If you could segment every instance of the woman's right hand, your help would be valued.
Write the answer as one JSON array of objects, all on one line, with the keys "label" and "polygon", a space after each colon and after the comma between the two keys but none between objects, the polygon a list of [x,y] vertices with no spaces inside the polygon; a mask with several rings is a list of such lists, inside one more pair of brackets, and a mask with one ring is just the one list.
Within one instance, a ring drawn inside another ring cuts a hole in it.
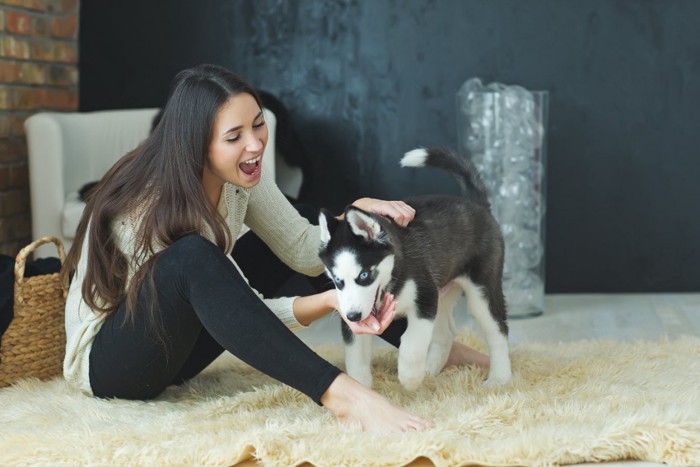
[{"label": "woman's right hand", "polygon": [[370,314],[365,320],[357,322],[349,321],[342,312],[339,311],[340,316],[346,323],[354,334],[364,334],[381,335],[392,322],[396,312],[397,303],[394,298],[393,294],[385,293],[381,304],[376,314]]}]

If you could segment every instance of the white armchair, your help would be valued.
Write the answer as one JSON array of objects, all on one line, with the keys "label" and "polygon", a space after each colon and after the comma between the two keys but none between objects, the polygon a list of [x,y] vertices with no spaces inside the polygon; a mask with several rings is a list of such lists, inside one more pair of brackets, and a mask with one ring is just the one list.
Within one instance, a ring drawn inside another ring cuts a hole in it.
[{"label": "white armchair", "polygon": [[[32,234],[34,239],[49,235],[61,238],[67,252],[71,245],[85,204],[78,199],[78,190],[87,183],[99,180],[119,158],[137,146],[149,134],[153,119],[158,111],[156,108],[86,112],[41,112],[28,117],[24,124],[28,147],[28,161],[31,204]],[[276,120],[274,113],[265,108],[265,116],[269,133],[268,142],[263,160],[265,171],[275,174],[276,147],[275,142]],[[35,253],[35,257],[55,256],[55,248],[48,246],[39,248]]]}]

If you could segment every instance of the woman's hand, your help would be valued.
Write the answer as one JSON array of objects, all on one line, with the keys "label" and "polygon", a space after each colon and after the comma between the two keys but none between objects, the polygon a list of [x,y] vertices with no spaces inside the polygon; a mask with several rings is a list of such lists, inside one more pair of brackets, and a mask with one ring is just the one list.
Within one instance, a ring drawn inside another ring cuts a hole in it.
[{"label": "woman's hand", "polygon": [[353,322],[346,319],[345,315],[339,311],[340,316],[347,324],[354,334],[366,334],[379,335],[383,333],[393,320],[396,310],[397,303],[392,294],[385,293],[380,307],[375,314],[370,314],[365,320],[357,322]]},{"label": "woman's hand", "polygon": [[396,223],[403,227],[404,227],[415,217],[415,209],[402,201],[388,201],[369,198],[360,198],[351,204],[366,211],[374,213],[391,218]]},{"label": "woman's hand", "polygon": [[[323,292],[307,296],[297,297],[293,303],[293,312],[298,322],[303,326],[308,326],[313,322],[340,308],[337,295],[337,290],[334,288]],[[392,294],[385,293],[382,301],[376,313],[369,315],[365,320],[358,322],[353,322],[346,319],[343,313],[339,312],[342,318],[348,325],[354,334],[368,334],[379,335],[383,333],[392,321],[396,311],[397,303]]]}]

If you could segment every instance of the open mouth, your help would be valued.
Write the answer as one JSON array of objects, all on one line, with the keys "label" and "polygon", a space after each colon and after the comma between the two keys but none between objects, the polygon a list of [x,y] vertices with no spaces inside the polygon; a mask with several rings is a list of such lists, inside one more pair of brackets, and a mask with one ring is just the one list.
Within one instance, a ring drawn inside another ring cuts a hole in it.
[{"label": "open mouth", "polygon": [[254,177],[258,175],[261,171],[261,161],[262,155],[257,157],[243,162],[239,164],[240,170],[246,175],[250,177]]}]

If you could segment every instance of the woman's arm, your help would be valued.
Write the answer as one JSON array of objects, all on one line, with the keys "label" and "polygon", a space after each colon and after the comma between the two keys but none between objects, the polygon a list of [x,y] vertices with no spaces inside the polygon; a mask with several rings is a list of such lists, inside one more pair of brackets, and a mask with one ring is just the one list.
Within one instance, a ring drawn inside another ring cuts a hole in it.
[{"label": "woman's arm", "polygon": [[298,322],[304,326],[308,326],[313,322],[333,312],[337,307],[337,298],[335,290],[331,289],[317,294],[306,296],[301,296],[296,298],[293,303],[293,312]]},{"label": "woman's arm", "polygon": [[265,171],[259,184],[250,189],[250,196],[244,222],[273,252],[284,263],[296,271],[309,276],[316,276],[323,273],[323,265],[318,256],[318,252],[320,245],[320,230],[318,226],[311,225],[289,202]]},{"label": "woman's arm", "polygon": [[[331,289],[314,295],[297,297],[293,303],[293,312],[296,319],[301,325],[306,326],[338,309],[337,293],[335,289]],[[365,320],[358,322],[347,321],[341,312],[341,315],[354,334],[370,334],[379,335],[386,329],[393,320],[396,310],[396,304],[393,294],[385,294],[379,310],[376,316],[371,314]]]}]

